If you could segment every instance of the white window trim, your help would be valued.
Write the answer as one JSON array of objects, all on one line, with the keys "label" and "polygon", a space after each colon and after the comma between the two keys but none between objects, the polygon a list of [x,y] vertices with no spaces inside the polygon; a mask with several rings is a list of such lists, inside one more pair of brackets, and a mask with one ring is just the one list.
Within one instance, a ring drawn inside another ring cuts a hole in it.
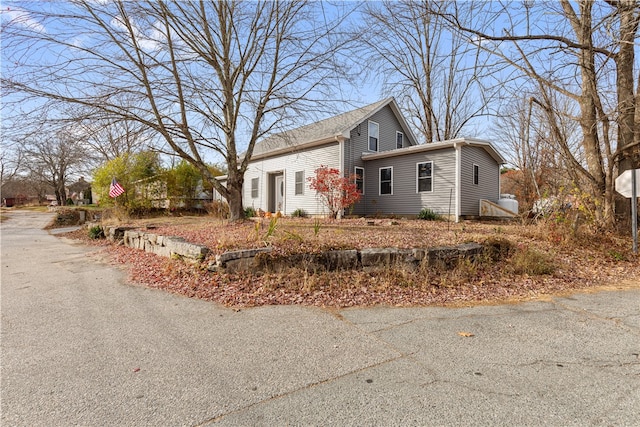
[{"label": "white window trim", "polygon": [[[399,131],[396,131],[396,149],[403,148],[404,148],[404,133]],[[398,135],[401,135],[402,137],[402,147],[398,147]]]},{"label": "white window trim", "polygon": [[[390,196],[394,194],[393,192],[394,188],[393,181],[394,181],[393,166],[390,166],[386,167],[380,167],[379,170],[379,178],[378,182],[379,192],[379,196]],[[384,194],[381,192],[382,188],[381,171],[384,169],[390,169],[391,171],[391,180],[390,182],[391,192],[387,194]]]},{"label": "white window trim", "polygon": [[[433,167],[434,162],[432,161],[426,161],[422,162],[417,162],[416,165],[416,193],[433,193],[434,191],[434,165]],[[420,191],[419,188],[419,165],[424,164],[426,163],[431,163],[431,190],[429,191]]]},{"label": "white window trim", "polygon": [[360,167],[356,166],[354,168],[354,174],[357,178],[357,170],[360,169],[362,170],[362,190],[361,195],[364,195],[365,193],[365,171],[364,167]]},{"label": "white window trim", "polygon": [[[380,150],[380,127],[379,123],[370,120],[368,121],[367,132],[367,150],[371,152],[379,152]],[[370,126],[371,124],[375,124],[377,126],[378,132],[376,148],[376,150],[371,150],[370,147],[370,136],[369,134],[370,130]]]},{"label": "white window trim", "polygon": [[[472,181],[473,185],[479,185],[479,172],[480,168],[479,165],[474,163],[473,165],[472,174]],[[478,171],[477,177],[478,175],[478,182],[476,182],[476,167]]]},{"label": "white window trim", "polygon": [[[257,177],[251,179],[251,197],[252,199],[256,199],[259,198],[260,190],[259,184],[260,180],[259,177]],[[255,179],[256,184],[256,188],[255,190],[256,194],[254,197],[254,192],[253,183]]]},{"label": "white window trim", "polygon": [[[294,175],[294,195],[304,195],[305,191],[305,184],[304,186],[305,179],[305,175],[304,170],[300,170],[302,171],[296,171]],[[302,173],[302,181],[298,183],[297,179],[298,173]],[[299,184],[301,184],[301,190],[299,194],[297,191],[298,184]]]}]

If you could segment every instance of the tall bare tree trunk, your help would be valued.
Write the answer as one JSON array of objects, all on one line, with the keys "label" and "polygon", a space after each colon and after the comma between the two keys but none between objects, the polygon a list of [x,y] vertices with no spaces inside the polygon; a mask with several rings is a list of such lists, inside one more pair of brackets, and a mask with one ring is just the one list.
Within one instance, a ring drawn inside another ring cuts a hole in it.
[{"label": "tall bare tree trunk", "polygon": [[[638,11],[638,5],[635,0],[623,0],[615,3],[620,17],[620,47],[615,59],[617,74],[616,86],[618,101],[618,130],[618,148],[615,163],[619,175],[626,170],[640,168],[640,140],[637,113],[637,101],[634,91],[635,38],[638,31],[638,22],[640,15]],[[630,219],[630,200],[616,194],[616,215],[625,222]]]},{"label": "tall bare tree trunk", "polygon": [[[243,176],[251,159],[256,142],[313,111],[319,111],[333,100],[325,99],[348,74],[348,68],[337,65],[343,56],[335,53],[352,41],[343,34],[344,23],[356,6],[336,5],[335,15],[327,21],[321,3],[301,1],[241,0],[209,1],[124,0],[104,1],[77,0],[73,2],[25,4],[23,12],[39,25],[25,26],[16,20],[2,27],[3,61],[18,64],[13,73],[2,73],[2,86],[16,96],[53,100],[86,108],[112,120],[136,124],[136,128],[158,138],[168,154],[177,155],[197,168],[230,204],[231,220],[243,219],[242,198]],[[226,187],[212,176],[205,160],[213,155],[226,163],[228,178]]]},{"label": "tall bare tree trunk", "polygon": [[579,17],[568,0],[562,0],[562,6],[574,31],[578,44],[582,46],[578,51],[578,65],[580,69],[582,91],[578,100],[581,112],[579,120],[583,138],[583,144],[587,168],[591,178],[591,186],[596,203],[600,204],[605,208],[596,210],[596,220],[608,222],[611,218],[612,209],[611,201],[606,195],[606,175],[604,169],[602,152],[598,132],[598,119],[597,104],[599,103],[595,62],[595,52],[593,42],[592,9],[594,3],[590,1],[579,2]]}]

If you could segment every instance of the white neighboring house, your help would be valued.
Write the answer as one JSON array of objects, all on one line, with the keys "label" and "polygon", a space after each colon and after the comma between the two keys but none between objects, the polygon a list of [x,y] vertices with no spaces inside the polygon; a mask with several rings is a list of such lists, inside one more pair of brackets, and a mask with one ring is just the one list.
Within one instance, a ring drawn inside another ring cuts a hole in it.
[{"label": "white neighboring house", "polygon": [[497,204],[500,194],[500,166],[506,162],[490,142],[472,138],[463,138],[447,141],[418,145],[395,100],[388,98],[376,103],[295,129],[272,135],[257,143],[246,173],[243,194],[243,206],[270,212],[281,212],[288,216],[299,208],[311,215],[329,215],[328,210],[309,186],[308,178],[314,176],[316,169],[322,165],[338,169],[344,177],[354,175],[363,198],[347,213],[364,216],[383,215],[415,216],[424,208],[455,218],[480,215],[480,199]]}]

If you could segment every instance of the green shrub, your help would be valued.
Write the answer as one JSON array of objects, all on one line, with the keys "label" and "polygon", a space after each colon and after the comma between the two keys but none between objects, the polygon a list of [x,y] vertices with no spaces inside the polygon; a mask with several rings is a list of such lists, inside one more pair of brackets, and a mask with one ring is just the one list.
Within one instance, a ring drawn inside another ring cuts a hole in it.
[{"label": "green shrub", "polygon": [[91,227],[88,232],[88,234],[91,239],[100,239],[105,237],[104,231],[102,227],[98,225]]},{"label": "green shrub", "polygon": [[[126,208],[132,207],[138,212],[140,207],[146,208],[150,206],[152,200],[166,197],[163,184],[160,179],[162,169],[159,154],[150,150],[138,153],[127,153],[117,157],[105,163],[96,169],[93,174],[93,191],[98,195],[101,205],[111,206],[115,205]],[[118,183],[125,189],[125,193],[115,199],[108,196],[109,189],[113,178],[117,179]]]},{"label": "green shrub", "polygon": [[278,216],[275,216],[271,218],[267,231],[265,238],[269,238],[270,237],[274,234],[277,229],[278,221]]},{"label": "green shrub", "polygon": [[195,207],[198,190],[202,180],[200,172],[191,164],[182,159],[178,164],[169,169],[163,171],[164,182],[166,183],[166,193],[171,208],[178,208],[191,209]]},{"label": "green shrub", "polygon": [[418,219],[431,221],[438,220],[440,219],[440,215],[428,208],[423,208],[419,213],[417,216]]},{"label": "green shrub", "polygon": [[244,209],[244,213],[246,218],[256,217],[256,210],[252,207],[248,207]]},{"label": "green shrub", "polygon": [[299,208],[295,210],[294,210],[292,214],[292,217],[301,218],[305,218],[307,215],[304,209]]}]

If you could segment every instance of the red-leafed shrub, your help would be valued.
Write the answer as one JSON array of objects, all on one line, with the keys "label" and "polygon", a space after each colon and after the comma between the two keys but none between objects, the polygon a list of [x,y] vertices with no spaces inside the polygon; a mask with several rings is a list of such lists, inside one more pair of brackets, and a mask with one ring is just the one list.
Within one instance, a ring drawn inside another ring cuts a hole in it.
[{"label": "red-leafed shrub", "polygon": [[337,218],[338,214],[348,207],[360,200],[361,194],[357,189],[355,182],[355,176],[346,177],[341,175],[338,169],[321,165],[315,172],[315,176],[307,178],[310,184],[310,188],[315,190],[325,206],[329,209],[332,218]]}]

